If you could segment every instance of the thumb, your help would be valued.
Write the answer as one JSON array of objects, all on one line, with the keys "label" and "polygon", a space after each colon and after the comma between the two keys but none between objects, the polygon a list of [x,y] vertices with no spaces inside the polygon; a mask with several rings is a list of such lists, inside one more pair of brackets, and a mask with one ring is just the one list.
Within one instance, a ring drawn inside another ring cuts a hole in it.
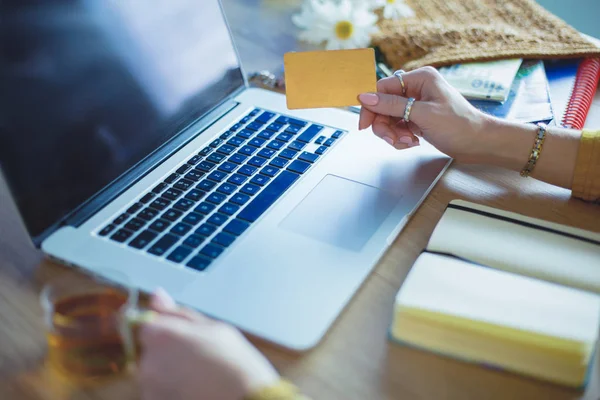
[{"label": "thumb", "polygon": [[[395,95],[380,93],[364,93],[359,95],[358,99],[363,107],[376,114],[402,118],[404,117],[406,106],[408,102],[407,98]],[[418,123],[425,115],[427,107],[427,103],[420,101],[415,101],[410,111],[409,120]]]}]

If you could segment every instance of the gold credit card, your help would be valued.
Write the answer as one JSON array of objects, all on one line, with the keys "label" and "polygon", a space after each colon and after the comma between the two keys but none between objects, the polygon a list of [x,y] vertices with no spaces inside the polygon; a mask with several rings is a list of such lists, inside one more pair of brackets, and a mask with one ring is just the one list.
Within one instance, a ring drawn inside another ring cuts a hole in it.
[{"label": "gold credit card", "polygon": [[287,105],[288,109],[296,109],[334,107],[344,107],[360,105],[357,98],[360,93],[375,92],[377,79],[376,75],[375,54],[372,48],[361,49],[324,51],[297,52],[285,53],[284,58],[285,78]]}]

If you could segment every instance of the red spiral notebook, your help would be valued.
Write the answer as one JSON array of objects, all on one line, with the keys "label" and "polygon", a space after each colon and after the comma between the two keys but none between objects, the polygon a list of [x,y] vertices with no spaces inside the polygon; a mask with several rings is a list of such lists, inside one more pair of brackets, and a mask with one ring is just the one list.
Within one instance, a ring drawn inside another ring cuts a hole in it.
[{"label": "red spiral notebook", "polygon": [[549,84],[551,100],[556,124],[565,127],[575,129],[583,129],[584,125],[600,80],[600,58],[588,58],[581,60],[565,60],[546,62],[546,71]]}]

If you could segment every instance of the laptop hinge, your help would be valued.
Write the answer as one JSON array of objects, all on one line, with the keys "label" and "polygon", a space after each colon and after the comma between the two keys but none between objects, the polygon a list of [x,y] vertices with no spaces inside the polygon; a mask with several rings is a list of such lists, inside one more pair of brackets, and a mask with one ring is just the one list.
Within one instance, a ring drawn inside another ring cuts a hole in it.
[{"label": "laptop hinge", "polygon": [[38,248],[42,242],[55,231],[63,226],[80,226],[109,203],[160,165],[172,155],[230,112],[240,104],[232,100],[247,88],[242,86],[227,97],[222,103],[206,114],[186,127],[148,156],[120,176],[58,222],[48,228],[41,234],[31,239]]}]

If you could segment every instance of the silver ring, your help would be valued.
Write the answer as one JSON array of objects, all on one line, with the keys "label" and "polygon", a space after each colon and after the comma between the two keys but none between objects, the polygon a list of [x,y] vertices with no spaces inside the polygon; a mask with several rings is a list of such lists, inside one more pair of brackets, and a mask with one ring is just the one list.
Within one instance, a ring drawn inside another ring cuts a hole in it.
[{"label": "silver ring", "polygon": [[405,98],[406,92],[406,87],[402,76],[405,72],[405,71],[401,69],[396,71],[392,74],[395,76],[399,79],[402,89],[402,96],[404,96]]},{"label": "silver ring", "polygon": [[404,122],[408,124],[410,121],[410,114],[415,100],[416,99],[411,97],[411,98],[408,99],[404,112],[404,114],[403,118]]}]

